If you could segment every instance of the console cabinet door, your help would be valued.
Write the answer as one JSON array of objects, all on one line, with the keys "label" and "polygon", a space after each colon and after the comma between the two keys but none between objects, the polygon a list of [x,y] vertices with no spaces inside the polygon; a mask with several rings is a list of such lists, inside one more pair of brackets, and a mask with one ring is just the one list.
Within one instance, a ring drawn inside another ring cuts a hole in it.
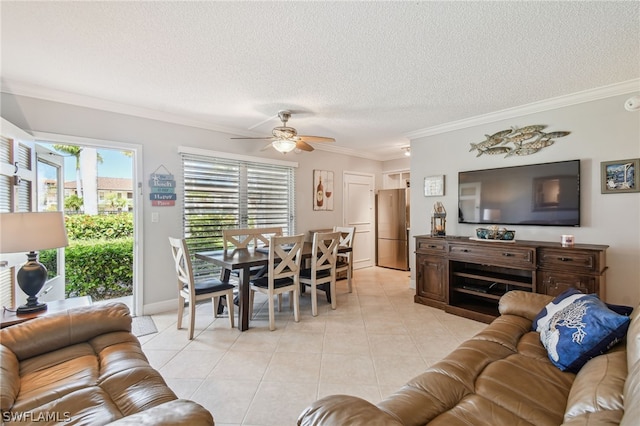
[{"label": "console cabinet door", "polygon": [[562,273],[551,271],[538,271],[538,292],[552,296],[556,296],[571,288],[575,288],[584,293],[599,293],[599,279],[595,276],[583,275],[568,273]]},{"label": "console cabinet door", "polygon": [[416,259],[416,283],[418,295],[430,299],[441,302],[446,302],[447,263],[447,261],[444,257],[431,255],[417,254]]}]

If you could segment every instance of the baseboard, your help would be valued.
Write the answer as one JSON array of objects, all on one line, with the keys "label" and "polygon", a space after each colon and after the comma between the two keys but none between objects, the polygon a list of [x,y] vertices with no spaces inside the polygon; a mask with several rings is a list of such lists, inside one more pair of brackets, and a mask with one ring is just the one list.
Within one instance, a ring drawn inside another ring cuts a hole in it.
[{"label": "baseboard", "polygon": [[168,300],[160,302],[149,304],[143,305],[143,315],[152,315],[170,311],[177,311],[178,303],[178,299],[171,299],[173,300]]}]

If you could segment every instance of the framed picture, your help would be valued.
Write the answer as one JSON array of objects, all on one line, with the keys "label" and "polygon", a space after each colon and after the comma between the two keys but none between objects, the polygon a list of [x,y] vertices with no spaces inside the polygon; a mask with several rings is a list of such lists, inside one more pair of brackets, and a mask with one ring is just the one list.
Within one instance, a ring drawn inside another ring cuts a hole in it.
[{"label": "framed picture", "polygon": [[640,167],[640,159],[628,159],[615,161],[601,162],[601,194],[612,193],[640,192],[640,180],[638,174],[638,170]]},{"label": "framed picture", "polygon": [[334,201],[335,195],[333,190],[334,188],[334,175],[332,171],[322,170],[313,170],[313,190],[314,194],[313,199],[313,211],[333,211],[334,207]]},{"label": "framed picture", "polygon": [[424,178],[424,196],[444,196],[444,175],[438,175],[436,176],[429,176]]}]

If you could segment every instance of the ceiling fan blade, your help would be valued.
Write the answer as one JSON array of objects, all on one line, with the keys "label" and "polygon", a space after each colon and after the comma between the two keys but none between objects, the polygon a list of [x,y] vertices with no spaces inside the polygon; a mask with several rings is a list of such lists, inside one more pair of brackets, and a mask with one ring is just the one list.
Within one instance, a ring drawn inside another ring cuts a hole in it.
[{"label": "ceiling fan blade", "polygon": [[310,152],[314,150],[314,149],[312,146],[301,140],[298,140],[296,144],[296,148],[301,150]]},{"label": "ceiling fan blade", "polygon": [[248,128],[248,130],[252,130],[274,119],[277,119],[278,117],[277,115],[274,115],[270,116],[258,123]]},{"label": "ceiling fan blade", "polygon": [[249,140],[269,140],[273,138],[270,136],[266,137],[233,137],[229,139]]},{"label": "ceiling fan blade", "polygon": [[335,138],[325,137],[316,136],[304,135],[298,135],[299,138],[304,141],[309,142],[335,142]]}]

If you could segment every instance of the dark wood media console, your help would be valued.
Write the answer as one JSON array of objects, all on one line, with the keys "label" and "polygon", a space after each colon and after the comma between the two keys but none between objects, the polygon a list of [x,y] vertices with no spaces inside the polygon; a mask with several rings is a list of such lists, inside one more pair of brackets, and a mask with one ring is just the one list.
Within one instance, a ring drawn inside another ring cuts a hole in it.
[{"label": "dark wood media console", "polygon": [[498,316],[498,301],[503,294],[511,290],[521,290],[553,295],[559,294],[569,288],[574,287],[586,293],[597,293],[601,299],[605,300],[606,245],[577,244],[571,247],[562,247],[560,243],[533,241],[479,241],[464,237],[435,237],[424,235],[416,237],[416,289],[415,302],[443,309],[448,312],[483,322],[490,322]]}]

